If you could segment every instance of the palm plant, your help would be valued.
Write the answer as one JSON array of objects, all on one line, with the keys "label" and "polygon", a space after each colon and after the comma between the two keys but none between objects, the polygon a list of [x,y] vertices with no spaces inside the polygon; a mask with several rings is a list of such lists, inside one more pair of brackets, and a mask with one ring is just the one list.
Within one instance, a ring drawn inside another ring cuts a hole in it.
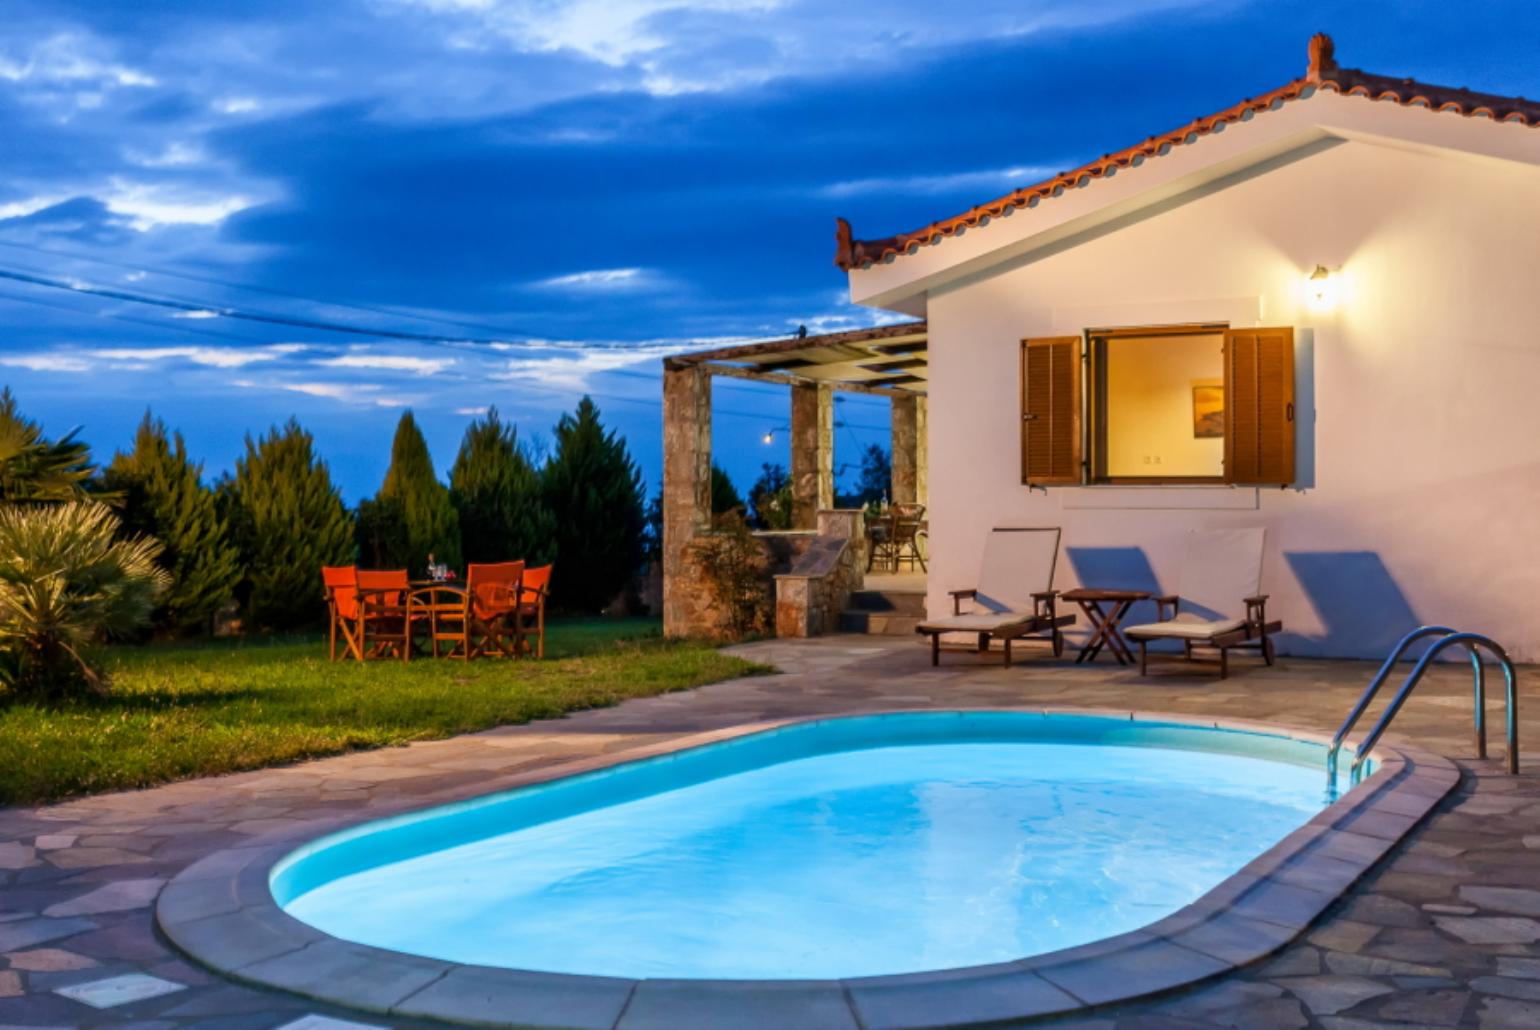
[{"label": "palm plant", "polygon": [[91,464],[89,446],[75,439],[75,430],[55,441],[45,437],[39,424],[20,415],[13,394],[6,388],[0,391],[0,502],[77,500],[86,497],[86,484],[97,469]]},{"label": "palm plant", "polygon": [[119,519],[105,506],[92,502],[72,502],[58,505],[0,505],[0,683],[17,695],[43,699],[57,698],[84,690],[99,691],[105,686],[102,673],[91,657],[91,648],[105,637],[130,634],[146,624],[171,579],[156,563],[162,547],[149,537],[119,538]]}]

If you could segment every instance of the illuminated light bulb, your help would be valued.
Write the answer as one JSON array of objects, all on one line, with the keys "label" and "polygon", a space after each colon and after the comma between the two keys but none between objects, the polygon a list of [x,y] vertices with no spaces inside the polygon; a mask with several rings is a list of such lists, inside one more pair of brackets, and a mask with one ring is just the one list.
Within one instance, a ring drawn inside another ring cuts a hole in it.
[{"label": "illuminated light bulb", "polygon": [[1311,309],[1320,312],[1330,311],[1336,305],[1340,292],[1340,276],[1335,274],[1324,265],[1317,264],[1305,281],[1306,299]]}]

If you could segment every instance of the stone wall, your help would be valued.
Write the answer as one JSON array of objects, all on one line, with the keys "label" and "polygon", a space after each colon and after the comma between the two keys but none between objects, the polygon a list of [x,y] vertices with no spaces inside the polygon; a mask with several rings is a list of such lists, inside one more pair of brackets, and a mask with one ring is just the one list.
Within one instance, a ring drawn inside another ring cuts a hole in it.
[{"label": "stone wall", "polygon": [[846,606],[851,592],[862,588],[865,568],[864,514],[859,510],[825,510],[818,513],[819,533],[789,571],[775,576],[775,631],[777,637],[809,637],[837,631],[840,613]]}]

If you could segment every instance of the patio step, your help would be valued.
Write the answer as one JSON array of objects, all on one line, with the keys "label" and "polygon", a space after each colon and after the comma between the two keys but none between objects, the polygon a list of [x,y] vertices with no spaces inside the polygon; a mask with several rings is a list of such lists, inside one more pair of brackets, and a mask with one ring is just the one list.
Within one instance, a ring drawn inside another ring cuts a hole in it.
[{"label": "patio step", "polygon": [[840,631],[846,633],[888,636],[911,636],[922,619],[922,616],[893,614],[858,610],[846,610],[840,613]]},{"label": "patio step", "polygon": [[891,615],[906,615],[920,617],[925,615],[925,594],[920,592],[872,589],[851,592],[847,611],[877,613]]},{"label": "patio step", "polygon": [[851,594],[848,607],[840,614],[840,628],[842,632],[890,636],[911,636],[925,615],[925,595],[921,592],[877,589],[856,591]]}]

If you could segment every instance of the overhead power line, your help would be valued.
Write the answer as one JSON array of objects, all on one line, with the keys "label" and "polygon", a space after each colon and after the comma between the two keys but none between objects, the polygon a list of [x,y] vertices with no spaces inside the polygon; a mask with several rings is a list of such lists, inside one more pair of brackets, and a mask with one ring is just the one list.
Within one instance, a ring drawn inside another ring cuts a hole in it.
[{"label": "overhead power line", "polygon": [[128,291],[101,287],[0,268],[0,278],[38,286],[133,303],[155,306],[193,314],[207,312],[220,317],[318,331],[420,342],[437,345],[505,345],[514,341],[485,338],[459,337],[363,327],[344,323],[277,315],[222,306],[155,297]]},{"label": "overhead power line", "polygon": [[[84,312],[66,305],[11,293],[3,293],[5,299],[58,310],[169,330],[186,334],[232,341],[259,347],[269,345],[266,341],[192,326],[165,325],[114,313],[100,311]],[[518,392],[532,392],[552,398],[570,399],[577,392],[605,402],[637,405],[656,410],[661,406],[661,398],[636,397],[588,390],[570,391],[523,379],[506,383],[509,389]],[[772,414],[741,411],[713,405],[713,414],[762,422],[776,419]],[[841,421],[839,426],[875,432],[886,432],[888,427]],[[485,380],[463,375],[449,375],[460,382],[486,384]],[[626,373],[626,375],[656,379],[643,373]],[[617,374],[622,370],[606,370],[600,374]]]},{"label": "overhead power line", "polygon": [[297,300],[338,308],[342,308],[406,319],[485,330],[517,337],[544,336],[550,335],[427,314],[405,309],[330,300],[284,290],[150,266],[95,256],[73,251],[0,240],[0,246],[77,261],[83,261],[135,272]]},{"label": "overhead power line", "polygon": [[39,287],[174,310],[191,315],[201,314],[257,323],[375,338],[418,342],[447,348],[488,347],[503,351],[521,347],[541,350],[606,351],[626,351],[637,344],[617,341],[583,342],[542,339],[517,340],[454,336],[382,329],[346,323],[286,316],[205,302],[91,285],[22,270],[0,268],[0,278]]}]

